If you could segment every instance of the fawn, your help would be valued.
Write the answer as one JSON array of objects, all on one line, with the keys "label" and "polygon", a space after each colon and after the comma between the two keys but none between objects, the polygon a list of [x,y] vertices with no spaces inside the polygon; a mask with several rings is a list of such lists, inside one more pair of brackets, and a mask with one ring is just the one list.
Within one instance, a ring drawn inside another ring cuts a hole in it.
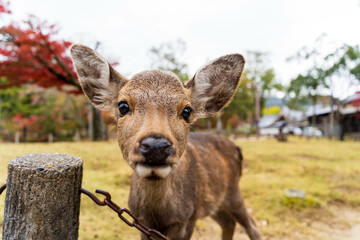
[{"label": "fawn", "polygon": [[[242,156],[240,148],[224,137],[208,133],[189,133],[190,124],[198,118],[211,115],[221,110],[230,102],[238,87],[245,62],[241,54],[234,54],[220,57],[200,69],[191,80],[183,84],[175,74],[166,71],[154,70],[140,72],[128,80],[113,69],[105,59],[92,49],[81,45],[72,45],[71,56],[75,66],[82,89],[94,106],[101,110],[111,112],[117,123],[118,143],[124,158],[133,170],[129,200],[130,210],[145,224],[160,231],[170,239],[190,239],[197,219],[210,215],[222,228],[222,240],[232,239],[237,221],[244,227],[251,240],[260,240],[261,236],[252,217],[248,214],[238,185],[242,169]],[[140,239],[148,239],[143,234]]]}]

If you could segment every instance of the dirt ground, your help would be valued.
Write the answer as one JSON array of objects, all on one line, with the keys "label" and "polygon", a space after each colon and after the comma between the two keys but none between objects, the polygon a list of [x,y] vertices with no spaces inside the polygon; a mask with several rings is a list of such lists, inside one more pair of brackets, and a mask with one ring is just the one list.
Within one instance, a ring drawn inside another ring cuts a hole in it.
[{"label": "dirt ground", "polygon": [[334,240],[360,240],[360,211],[355,211],[352,209],[346,208],[342,208],[334,207],[332,210],[337,216],[339,220],[340,220],[338,224],[330,225],[332,226],[321,224],[316,225],[313,227],[318,227],[318,232],[320,236],[323,236],[323,239]]},{"label": "dirt ground", "polygon": [[[306,239],[309,240],[321,239],[324,240],[360,240],[360,211],[355,211],[352,209],[341,207],[332,207],[331,210],[337,218],[332,220],[333,224],[327,224],[315,222],[309,225],[310,231],[314,233],[314,238]],[[196,229],[192,237],[193,240],[217,240],[221,239],[221,230],[219,226],[210,218],[205,218],[201,223]],[[234,237],[233,239],[245,240],[249,239],[242,227],[237,224]],[[264,240],[304,240],[300,237],[295,236],[302,233],[294,233],[294,237],[287,237],[283,238],[279,237],[264,237]],[[260,224],[260,229],[266,228],[266,222],[257,221],[259,226]]]}]

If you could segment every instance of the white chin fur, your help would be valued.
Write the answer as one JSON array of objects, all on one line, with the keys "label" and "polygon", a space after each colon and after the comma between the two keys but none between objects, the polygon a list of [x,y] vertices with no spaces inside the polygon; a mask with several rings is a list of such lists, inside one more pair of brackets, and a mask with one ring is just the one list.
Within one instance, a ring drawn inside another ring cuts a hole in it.
[{"label": "white chin fur", "polygon": [[139,163],[137,164],[136,165],[135,170],[138,175],[143,178],[156,176],[157,177],[164,178],[168,176],[171,170],[171,168],[169,165],[163,166],[158,166],[154,167],[145,165],[140,163]]}]

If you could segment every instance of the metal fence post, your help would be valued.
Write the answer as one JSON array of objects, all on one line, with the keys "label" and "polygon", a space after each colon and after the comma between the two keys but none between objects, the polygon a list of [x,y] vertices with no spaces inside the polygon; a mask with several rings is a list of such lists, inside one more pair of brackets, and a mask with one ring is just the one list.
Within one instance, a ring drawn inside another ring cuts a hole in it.
[{"label": "metal fence post", "polygon": [[82,162],[81,158],[65,154],[54,154],[42,153],[40,154],[30,154],[15,158],[8,164],[8,174],[5,204],[3,230],[3,240],[22,239],[29,239],[33,240],[46,239],[57,240],[78,239],[80,199],[80,191],[82,179]]}]

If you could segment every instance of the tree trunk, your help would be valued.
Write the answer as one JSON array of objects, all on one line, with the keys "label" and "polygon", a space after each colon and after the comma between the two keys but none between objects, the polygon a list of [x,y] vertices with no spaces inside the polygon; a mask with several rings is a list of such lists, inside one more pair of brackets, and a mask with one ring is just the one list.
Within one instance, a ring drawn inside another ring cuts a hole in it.
[{"label": "tree trunk", "polygon": [[81,140],[81,136],[80,131],[81,130],[77,129],[75,131],[74,141],[77,142],[79,142]]},{"label": "tree trunk", "polygon": [[104,134],[104,127],[103,118],[101,114],[101,111],[95,108],[93,110],[93,140],[96,141],[100,141],[105,139]]},{"label": "tree trunk", "polygon": [[330,130],[329,121],[330,123],[329,118],[325,117],[322,120],[322,121],[321,125],[323,126],[324,136],[328,137],[329,139],[330,135],[330,131],[329,133]]},{"label": "tree trunk", "polygon": [[19,143],[20,141],[20,132],[18,131],[16,131],[14,135],[14,141],[15,143]]},{"label": "tree trunk", "polygon": [[93,105],[89,104],[88,107],[88,114],[87,118],[88,122],[88,138],[91,140],[96,141],[107,140],[106,127],[100,110],[96,109]]},{"label": "tree trunk", "polygon": [[334,136],[336,139],[341,140],[342,138],[342,127],[340,121],[341,116],[340,112],[341,102],[338,100],[337,99],[334,103],[337,107],[335,111],[334,112],[334,126],[336,126],[336,132]]},{"label": "tree trunk", "polygon": [[88,108],[87,119],[88,125],[88,129],[87,133],[88,137],[89,140],[93,140],[94,136],[93,131],[94,130],[93,123],[93,113],[94,109],[95,109],[91,103],[88,103],[87,108]]},{"label": "tree trunk", "polygon": [[316,126],[316,96],[312,96],[313,106],[313,114],[311,118],[311,126],[314,127]]},{"label": "tree trunk", "polygon": [[[95,141],[99,141],[107,139],[104,133],[106,131],[104,130],[105,126],[102,115],[101,116],[101,111],[97,109],[92,105],[92,116],[93,124],[92,122],[93,130],[93,135],[92,140]],[[97,41],[94,49],[97,50],[101,43]]]},{"label": "tree trunk", "polygon": [[3,227],[3,239],[28,239],[32,240],[43,239],[61,240],[68,239],[78,239],[80,199],[80,192],[82,177],[82,161],[80,158],[65,154],[30,154],[15,158],[9,163],[8,168],[7,188],[6,192]]},{"label": "tree trunk", "polygon": [[332,139],[334,135],[335,124],[334,120],[335,116],[334,117],[335,112],[334,114],[334,109],[333,104],[334,106],[334,100],[332,94],[330,97],[330,107],[331,109],[330,116],[329,133],[328,139]]},{"label": "tree trunk", "polygon": [[27,140],[27,127],[23,127],[23,141],[26,142]]},{"label": "tree trunk", "polygon": [[48,143],[53,143],[53,137],[54,137],[53,133],[48,133]]}]

